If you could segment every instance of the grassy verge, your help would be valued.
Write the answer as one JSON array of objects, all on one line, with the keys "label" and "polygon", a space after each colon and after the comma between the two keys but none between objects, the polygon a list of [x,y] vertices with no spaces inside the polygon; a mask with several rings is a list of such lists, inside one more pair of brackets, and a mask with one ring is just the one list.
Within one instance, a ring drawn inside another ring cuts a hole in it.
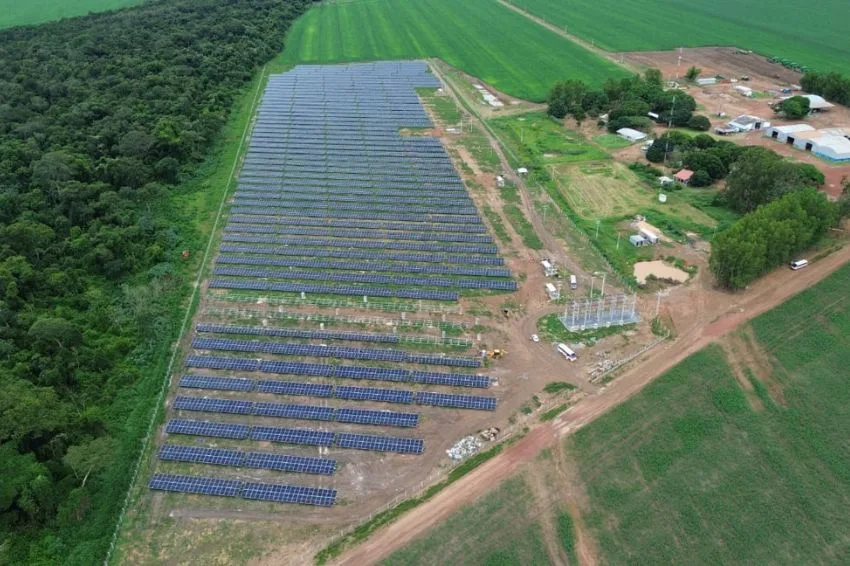
[{"label": "grassy verge", "polygon": [[482,464],[496,456],[503,451],[505,447],[519,440],[520,436],[515,436],[483,452],[478,453],[452,469],[446,479],[428,488],[422,495],[405,501],[392,508],[375,515],[371,520],[358,526],[350,533],[331,544],[315,555],[315,562],[320,565],[341,554],[346,548],[364,540],[381,527],[392,522],[401,515],[434,497],[438,493]]},{"label": "grassy verge", "polygon": [[568,564],[580,564],[577,554],[575,535],[575,527],[571,515],[566,511],[561,511],[557,517],[557,531],[561,545],[567,555],[568,560]]},{"label": "grassy verge", "polygon": [[552,420],[567,409],[570,406],[567,404],[561,404],[545,412],[540,416],[540,421],[544,422]]},{"label": "grassy verge", "polygon": [[530,249],[539,250],[544,248],[543,243],[535,231],[533,225],[529,222],[520,208],[512,203],[504,207],[503,211],[516,232],[521,238],[525,246]]},{"label": "grassy verge", "polygon": [[505,226],[500,216],[488,205],[483,205],[483,212],[496,236],[503,244],[508,244],[512,242],[512,239]]}]

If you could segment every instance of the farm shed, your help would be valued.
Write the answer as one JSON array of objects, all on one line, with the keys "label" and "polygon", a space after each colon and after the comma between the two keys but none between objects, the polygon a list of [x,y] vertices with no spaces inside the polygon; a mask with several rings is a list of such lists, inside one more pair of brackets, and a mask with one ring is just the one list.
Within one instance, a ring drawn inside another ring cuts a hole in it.
[{"label": "farm shed", "polygon": [[646,240],[643,236],[636,234],[629,236],[630,243],[636,247],[640,247],[645,246],[650,244],[648,240]]},{"label": "farm shed", "polygon": [[778,141],[787,143],[792,146],[796,140],[796,136],[804,132],[810,132],[815,130],[815,128],[807,124],[789,124],[791,125],[769,127],[766,131],[766,135]]},{"label": "farm shed", "polygon": [[820,157],[833,161],[846,161],[850,160],[850,129],[833,128],[798,133],[794,139],[793,146],[799,149],[810,152]]},{"label": "farm shed", "polygon": [[616,131],[617,134],[631,142],[636,142],[641,141],[647,138],[647,134],[630,128],[622,128]]},{"label": "farm shed", "polygon": [[687,185],[694,173],[693,171],[687,169],[683,169],[674,175],[675,180],[683,184]]},{"label": "farm shed", "polygon": [[[832,109],[835,105],[827,101],[822,96],[812,94],[794,95],[796,96],[801,96],[808,99],[810,104],[810,112],[824,112]],[[779,99],[779,103],[780,103],[793,97],[791,96],[787,96]]]},{"label": "farm shed", "polygon": [[735,91],[742,95],[746,97],[753,97],[753,89],[749,87],[742,85],[736,85],[734,88]]},{"label": "farm shed", "polygon": [[741,115],[727,123],[727,129],[730,130],[741,133],[764,129],[770,127],[771,123],[768,121],[758,117],[749,115]]},{"label": "farm shed", "polygon": [[705,78],[697,78],[695,82],[696,82],[696,84],[700,86],[704,86],[715,85],[717,82],[717,78],[713,77],[707,77]]}]

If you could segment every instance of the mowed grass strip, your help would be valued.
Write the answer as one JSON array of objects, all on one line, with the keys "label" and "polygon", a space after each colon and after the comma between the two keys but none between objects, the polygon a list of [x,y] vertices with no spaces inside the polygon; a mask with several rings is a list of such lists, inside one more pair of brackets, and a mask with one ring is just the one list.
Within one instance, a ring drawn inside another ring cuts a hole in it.
[{"label": "mowed grass strip", "polygon": [[30,25],[98,12],[117,9],[142,3],[142,0],[22,0],[0,0],[0,29],[16,26]]},{"label": "mowed grass strip", "polygon": [[726,46],[750,49],[767,56],[783,57],[818,70],[850,72],[850,35],[847,31],[847,24],[850,20],[850,3],[845,0],[822,0],[807,10],[794,0],[775,0],[770,3],[770,12],[766,13],[764,0],[715,0],[711,2],[674,0],[643,0],[639,2],[624,2],[620,0],[508,0],[513,4],[609,51],[637,51],[670,50],[680,47]]},{"label": "mowed grass strip", "polygon": [[447,0],[420,0],[413,2],[398,0],[353,0],[349,2],[324,3],[314,7],[293,26],[288,35],[282,59],[286,64],[343,62],[437,57],[513,96],[542,102],[553,82],[570,78],[579,79],[593,85],[600,85],[606,78],[628,76],[625,70],[544,28],[492,0],[469,0],[462,2]]},{"label": "mowed grass strip", "polygon": [[688,358],[629,401],[581,431],[566,443],[568,451],[577,461],[579,473],[589,497],[584,521],[599,545],[605,563],[687,564],[836,564],[845,562],[850,550],[850,448],[846,439],[850,424],[850,396],[846,369],[850,363],[850,298],[845,291],[850,272],[848,265],[820,284],[755,320],[751,325],[763,350],[771,358],[770,383],[754,382],[764,407],[757,411],[750,407],[719,347],[712,346]]}]

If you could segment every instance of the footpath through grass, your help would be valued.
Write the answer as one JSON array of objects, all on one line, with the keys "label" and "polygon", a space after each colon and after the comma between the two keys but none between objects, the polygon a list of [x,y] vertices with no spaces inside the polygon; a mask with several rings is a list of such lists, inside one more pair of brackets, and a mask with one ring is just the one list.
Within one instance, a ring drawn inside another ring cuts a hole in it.
[{"label": "footpath through grass", "polygon": [[624,404],[572,437],[566,447],[575,459],[589,498],[585,523],[598,543],[604,563],[687,564],[845,564],[850,550],[850,445],[846,442],[850,423],[850,394],[846,369],[850,364],[850,296],[847,292],[850,269],[848,265],[820,284],[756,319],[751,325],[760,346],[773,361],[768,384],[750,377],[762,408],[752,409],[719,348],[714,345],[692,356]]},{"label": "footpath through grass", "polygon": [[71,17],[117,9],[142,3],[142,0],[6,0],[0,0],[0,29],[10,27],[37,24]]},{"label": "footpath through grass", "polygon": [[345,2],[326,2],[314,7],[294,25],[288,35],[283,60],[288,63],[321,63],[437,57],[511,95],[542,102],[553,82],[571,78],[599,86],[607,78],[628,76],[622,68],[584,49],[492,0],[469,0],[462,2],[447,0],[353,0]]},{"label": "footpath through grass", "polygon": [[752,49],[766,56],[780,56],[822,71],[850,72],[850,36],[847,32],[847,23],[850,19],[850,4],[845,0],[820,0],[813,9],[807,10],[794,0],[776,0],[770,3],[770,13],[765,14],[765,0],[715,0],[711,2],[689,1],[645,0],[638,2],[623,2],[619,0],[509,0],[515,5],[609,51],[673,50],[679,47],[724,46]]}]

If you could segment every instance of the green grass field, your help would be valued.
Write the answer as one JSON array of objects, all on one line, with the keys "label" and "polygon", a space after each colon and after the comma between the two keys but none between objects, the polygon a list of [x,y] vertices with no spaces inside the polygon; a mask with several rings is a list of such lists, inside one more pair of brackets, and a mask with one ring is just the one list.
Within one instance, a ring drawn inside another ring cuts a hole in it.
[{"label": "green grass field", "polygon": [[609,51],[671,50],[680,47],[717,46],[734,46],[753,50],[766,56],[780,56],[819,70],[833,70],[850,72],[850,36],[847,32],[847,23],[850,19],[850,4],[845,0],[821,0],[814,9],[807,9],[794,0],[776,0],[767,6],[763,0],[715,0],[711,2],[695,0],[648,0],[625,2],[618,0],[509,0],[514,4],[562,28]]},{"label": "green grass field", "polygon": [[627,76],[622,69],[540,26],[492,0],[470,0],[463,2],[444,0],[422,0],[415,2],[396,0],[355,0],[348,2],[324,3],[313,8],[294,25],[288,36],[282,60],[292,64],[438,57],[513,96],[539,101],[544,99],[553,82],[561,79],[574,78],[598,85],[610,76]]},{"label": "green grass field", "polygon": [[527,482],[520,476],[508,480],[481,500],[460,510],[425,535],[392,555],[383,564],[389,566],[451,564],[502,566],[517,564],[534,565],[547,565],[549,561],[535,513],[532,494]]},{"label": "green grass field", "polygon": [[850,449],[846,436],[850,426],[850,390],[847,386],[847,368],[850,364],[850,297],[847,293],[848,265],[823,282],[755,320],[745,331],[770,359],[766,383],[756,378],[757,371],[747,371],[753,390],[744,394],[720,348],[714,345],[694,355],[653,383],[637,396],[578,433],[567,444],[568,454],[575,459],[588,496],[584,521],[602,554],[602,562],[610,564],[841,564],[850,554]]},{"label": "green grass field", "polygon": [[610,159],[610,155],[603,150],[587,142],[579,133],[570,131],[542,112],[533,112],[520,115],[493,119],[488,123],[496,132],[502,141],[518,159],[539,159],[542,165],[547,165]]},{"label": "green grass field", "polygon": [[0,0],[0,29],[9,27],[34,24],[66,18],[84,15],[90,12],[99,12],[116,9],[141,3],[144,0],[4,0]]}]

